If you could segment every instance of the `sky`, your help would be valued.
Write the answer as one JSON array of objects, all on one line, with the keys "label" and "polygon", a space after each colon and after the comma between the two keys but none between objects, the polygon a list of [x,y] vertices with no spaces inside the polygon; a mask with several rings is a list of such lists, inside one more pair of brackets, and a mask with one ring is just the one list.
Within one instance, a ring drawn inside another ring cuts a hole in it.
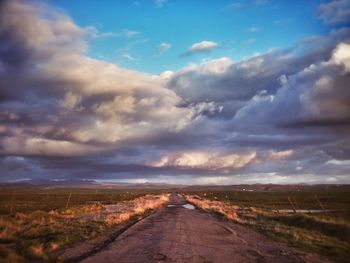
[{"label": "sky", "polygon": [[[88,55],[97,59],[106,60],[124,67],[152,74],[158,74],[167,70],[178,70],[191,63],[199,63],[203,61],[223,57],[229,57],[236,61],[272,49],[288,47],[300,39],[312,34],[326,34],[333,26],[324,26],[322,22],[315,14],[320,1],[309,0],[305,5],[305,1],[268,1],[264,0],[252,1],[227,1],[209,0],[204,2],[200,0],[192,1],[183,0],[173,1],[154,1],[150,0],[138,1],[106,1],[62,0],[60,1],[50,1],[51,4],[69,14],[79,26],[91,28],[96,34],[94,41],[90,41],[90,48]],[[192,45],[204,41],[216,43],[212,48],[204,49],[200,52],[188,52]]]},{"label": "sky", "polygon": [[33,180],[61,180],[82,179],[113,182],[195,184],[312,183],[350,183],[350,0],[306,1],[248,0],[244,1],[154,0],[125,1],[41,0],[5,0],[0,2],[0,182],[13,182]]}]

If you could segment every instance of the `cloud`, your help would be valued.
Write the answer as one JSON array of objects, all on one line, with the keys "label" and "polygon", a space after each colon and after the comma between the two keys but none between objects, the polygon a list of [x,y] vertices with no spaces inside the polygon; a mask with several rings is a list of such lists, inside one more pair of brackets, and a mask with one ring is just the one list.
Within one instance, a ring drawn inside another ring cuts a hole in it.
[{"label": "cloud", "polygon": [[226,7],[226,8],[236,10],[244,10],[248,8],[249,7],[261,7],[266,5],[271,1],[267,0],[249,0],[249,1],[233,0],[235,1],[231,1]]},{"label": "cloud", "polygon": [[153,1],[155,6],[155,7],[160,8],[165,6],[168,2],[168,0],[155,0]]},{"label": "cloud", "polygon": [[[348,102],[350,99],[350,93],[347,88],[347,84],[350,80],[349,74],[350,70],[350,45],[345,43],[340,43],[333,49],[331,58],[309,66],[290,76],[281,78],[281,82],[282,86],[278,89],[275,95],[261,95],[257,96],[252,100],[236,114],[237,122],[241,119],[249,119],[254,126],[254,120],[259,122],[259,128],[265,124],[277,126],[290,126],[296,128],[304,128],[317,126],[322,127],[338,126],[340,130],[343,125],[345,129],[350,125],[350,107]],[[284,112],[283,116],[278,114],[278,112]]]},{"label": "cloud", "polygon": [[166,52],[171,48],[171,44],[163,42],[161,43],[157,46],[157,50],[159,55],[164,53]]},{"label": "cloud", "polygon": [[260,30],[260,28],[256,27],[250,27],[248,30],[248,32],[253,33],[261,31]]},{"label": "cloud", "polygon": [[219,44],[215,42],[211,41],[206,41],[206,40],[201,42],[195,43],[190,47],[189,52],[207,52],[207,51],[212,49],[218,46],[219,46]]},{"label": "cloud", "polygon": [[[244,182],[291,182],[300,180],[306,182],[348,182],[350,151],[349,132],[350,116],[348,87],[350,70],[350,50],[349,29],[345,28],[332,31],[327,36],[315,36],[304,39],[289,49],[273,50],[239,61],[224,57],[193,64],[176,71],[168,71],[158,75],[151,75],[127,69],[105,61],[89,57],[87,53],[89,29],[80,27],[67,15],[43,3],[15,0],[0,3],[0,180],[11,180],[23,178],[67,178],[138,180],[160,180],[197,182],[201,180],[221,183]],[[192,45],[189,52],[206,52],[218,46],[216,42],[205,41]],[[162,43],[164,50],[169,46]]]},{"label": "cloud", "polygon": [[89,26],[85,28],[89,36],[93,39],[102,39],[114,37],[125,38],[132,38],[137,36],[141,34],[140,32],[132,30],[124,29],[122,31],[118,32],[103,32],[97,29],[97,28],[93,26]]},{"label": "cloud", "polygon": [[130,38],[136,36],[140,34],[140,32],[131,30],[126,30],[126,29],[121,32],[123,33],[118,33],[122,36],[126,36],[124,37]]},{"label": "cloud", "polygon": [[[1,23],[0,32],[1,43],[7,50],[1,49],[1,105],[2,117],[9,125],[5,127],[1,152],[9,154],[15,151],[6,142],[14,136],[27,141],[35,138],[42,140],[48,149],[42,154],[54,154],[54,147],[47,146],[52,139],[57,145],[65,145],[70,142],[81,144],[124,141],[126,137],[136,139],[166,130],[180,130],[186,126],[192,115],[191,109],[177,107],[180,99],[175,93],[163,87],[162,80],[145,74],[124,69],[106,62],[90,58],[85,55],[86,43],[83,38],[85,32],[74,24],[69,18],[45,6],[34,6],[21,1],[7,1],[2,3],[1,16],[7,23]],[[36,154],[39,150],[35,150],[36,143],[29,143],[23,154]],[[172,116],[167,123],[163,121],[164,116]],[[162,125],[154,125],[158,121],[162,120]],[[6,87],[11,84],[12,90]]]},{"label": "cloud", "polygon": [[346,0],[331,0],[330,2],[324,3],[319,6],[318,11],[320,18],[324,20],[325,22],[330,24],[345,23],[349,23],[350,21],[350,2]]},{"label": "cloud", "polygon": [[219,46],[219,43],[213,41],[209,41],[205,40],[197,43],[195,43],[183,54],[180,56],[186,56],[198,53],[207,53],[216,48]]},{"label": "cloud", "polygon": [[338,165],[345,165],[350,167],[350,160],[340,160],[332,159],[328,161],[327,160],[327,164]]},{"label": "cloud", "polygon": [[186,167],[197,168],[201,168],[213,170],[224,169],[230,169],[241,168],[247,165],[255,159],[256,153],[254,152],[237,154],[239,153],[224,154],[209,152],[200,152],[191,151],[187,152],[182,152],[168,155],[168,154],[163,155],[160,160],[156,160],[155,162],[151,163],[151,166],[158,167],[169,166]]},{"label": "cloud", "polygon": [[[232,118],[236,112],[235,109],[243,106],[245,102],[254,98],[254,96],[262,92],[266,92],[266,94],[275,94],[280,86],[279,80],[282,75],[291,75],[314,63],[316,63],[328,58],[332,51],[335,44],[348,37],[349,31],[346,29],[332,32],[328,37],[316,37],[301,41],[293,49],[279,50],[272,50],[263,54],[259,54],[250,58],[240,61],[234,63],[226,58],[218,59],[187,67],[173,74],[171,79],[169,79],[168,84],[169,89],[174,90],[177,95],[190,101],[197,102],[204,101],[209,98],[213,101],[222,103],[224,107],[222,114],[227,114],[227,118]],[[222,68],[218,71],[209,70],[215,68]]]},{"label": "cloud", "polygon": [[269,156],[270,159],[273,160],[278,161],[283,160],[293,155],[294,151],[292,150],[286,150],[284,151],[271,151],[270,155]]},{"label": "cloud", "polygon": [[130,54],[126,52],[122,54],[122,57],[130,61],[139,61],[140,59],[141,58],[136,58]]},{"label": "cloud", "polygon": [[245,45],[251,45],[255,43],[256,43],[256,39],[255,38],[251,38],[243,42]]},{"label": "cloud", "polygon": [[6,153],[10,155],[29,155],[62,156],[79,156],[88,153],[97,152],[98,148],[92,146],[60,140],[54,140],[42,138],[33,138],[5,137],[0,143],[0,148],[6,149]]},{"label": "cloud", "polygon": [[231,9],[235,9],[238,10],[244,8],[246,6],[243,2],[239,1],[233,1],[227,5],[227,8]]}]

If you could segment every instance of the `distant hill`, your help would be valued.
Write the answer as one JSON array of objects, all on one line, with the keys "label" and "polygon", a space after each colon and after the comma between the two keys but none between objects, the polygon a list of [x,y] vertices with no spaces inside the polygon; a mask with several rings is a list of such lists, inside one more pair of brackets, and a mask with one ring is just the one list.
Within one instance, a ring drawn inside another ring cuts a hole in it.
[{"label": "distant hill", "polygon": [[29,180],[17,182],[7,182],[0,183],[0,187],[36,187],[57,188],[61,187],[74,188],[92,188],[115,189],[160,189],[178,191],[186,191],[190,192],[195,191],[262,191],[266,192],[281,191],[294,191],[317,190],[345,190],[349,191],[350,185],[324,184],[317,184],[313,185],[307,184],[288,184],[284,185],[274,184],[251,184],[229,185],[185,185],[177,184],[155,183],[145,183],[103,182],[98,182],[94,180],[78,180],[80,179],[64,180],[37,179],[33,180]]},{"label": "distant hill", "polygon": [[304,191],[309,189],[316,190],[328,190],[326,189],[348,190],[350,189],[350,185],[323,184],[313,184],[315,185],[307,184],[287,184],[283,185],[275,184],[242,184],[240,185],[202,185],[204,186],[197,185],[189,186],[183,189],[189,191],[271,191],[269,192],[278,191]]},{"label": "distant hill", "polygon": [[122,189],[176,189],[183,188],[186,186],[177,184],[177,185],[161,183],[129,183],[117,182],[119,183],[111,182],[98,182],[94,180],[78,180],[80,179],[66,180],[37,179],[33,180],[29,180],[12,182],[4,182],[0,183],[0,186],[5,187],[61,187],[84,188],[102,188],[111,189],[115,188]]}]

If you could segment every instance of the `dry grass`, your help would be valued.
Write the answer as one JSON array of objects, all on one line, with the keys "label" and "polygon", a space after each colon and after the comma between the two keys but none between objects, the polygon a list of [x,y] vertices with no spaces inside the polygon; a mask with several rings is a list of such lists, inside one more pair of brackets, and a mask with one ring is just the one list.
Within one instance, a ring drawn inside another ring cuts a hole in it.
[{"label": "dry grass", "polygon": [[219,201],[214,201],[206,199],[203,199],[195,195],[184,195],[187,200],[187,201],[204,210],[218,213],[224,216],[228,219],[233,221],[240,222],[240,220],[237,214],[237,209],[238,211],[239,207],[231,204]]},{"label": "dry grass", "polygon": [[[113,225],[124,222],[135,216],[140,215],[150,210],[159,208],[169,201],[169,195],[146,195],[133,200],[122,202],[124,209],[121,211],[108,213],[103,205],[96,204],[70,208],[59,212],[55,211],[47,212],[41,211],[37,211],[30,213],[18,213],[0,217],[0,262],[26,262],[31,261],[35,262],[50,261],[50,262],[55,260],[49,256],[55,251],[61,248],[85,239],[90,239],[95,237],[107,230]],[[99,219],[83,216],[91,213],[102,214]]]},{"label": "dry grass", "polygon": [[127,203],[127,207],[128,209],[119,213],[113,213],[106,216],[106,221],[109,225],[118,224],[119,224],[126,221],[135,216],[144,214],[145,213],[150,210],[158,209],[158,208],[162,207],[165,203],[169,202],[169,195],[167,194],[168,195],[162,194],[164,195],[147,195],[143,197],[137,198],[133,200],[125,202]]},{"label": "dry grass", "polygon": [[274,210],[258,207],[247,207],[243,208],[220,201],[204,199],[196,195],[186,195],[187,200],[203,210],[210,211],[222,214],[227,218],[245,226],[250,227],[274,240],[286,243],[293,246],[308,252],[316,253],[320,255],[328,258],[336,262],[349,262],[350,254],[350,227],[349,222],[341,218],[326,216],[322,216],[315,214],[279,213]]},{"label": "dry grass", "polygon": [[88,213],[98,213],[104,210],[104,205],[98,203],[98,204],[85,205],[81,206],[74,206],[69,208],[62,211],[61,214],[68,216],[75,216]]},{"label": "dry grass", "polygon": [[65,245],[73,243],[79,240],[91,238],[96,236],[108,228],[106,224],[102,222],[91,221],[70,217],[54,212],[49,213],[42,211],[37,211],[29,214],[17,213],[14,215],[4,216],[0,217],[0,258],[5,262],[50,261],[50,253]]}]

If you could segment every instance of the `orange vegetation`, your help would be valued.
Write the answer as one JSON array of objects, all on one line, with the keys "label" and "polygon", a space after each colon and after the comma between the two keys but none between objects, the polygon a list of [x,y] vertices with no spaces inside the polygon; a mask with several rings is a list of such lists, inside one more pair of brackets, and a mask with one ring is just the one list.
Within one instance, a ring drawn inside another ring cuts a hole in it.
[{"label": "orange vegetation", "polygon": [[228,219],[233,220],[238,222],[240,221],[238,215],[237,216],[237,211],[240,207],[223,202],[219,201],[212,201],[207,199],[203,199],[196,195],[185,195],[186,200],[199,208],[204,210],[207,211],[211,211],[219,213],[223,215]]},{"label": "orange vegetation", "polygon": [[117,213],[112,213],[107,215],[105,221],[109,224],[119,224],[130,219],[131,217],[144,214],[145,212],[159,208],[169,201],[169,194],[164,194],[162,195],[147,195],[130,201],[126,201],[126,209]]}]

